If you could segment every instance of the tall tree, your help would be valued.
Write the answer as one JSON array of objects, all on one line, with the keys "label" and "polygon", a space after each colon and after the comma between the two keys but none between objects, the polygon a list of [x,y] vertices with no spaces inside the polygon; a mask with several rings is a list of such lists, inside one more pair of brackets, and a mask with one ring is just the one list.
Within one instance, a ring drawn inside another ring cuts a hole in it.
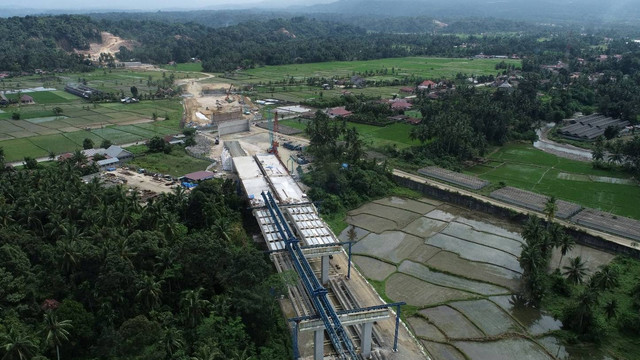
[{"label": "tall tree", "polygon": [[0,334],[0,345],[5,354],[2,359],[5,360],[29,360],[37,354],[37,350],[38,348],[36,340],[31,336],[22,331],[17,330],[14,326],[10,326],[8,332],[4,334]]},{"label": "tall tree", "polygon": [[586,268],[585,264],[580,256],[571,259],[568,265],[563,267],[564,271],[563,274],[568,277],[566,278],[575,284],[581,284],[583,281],[583,279],[586,275]]},{"label": "tall tree", "polygon": [[56,349],[57,359],[60,360],[60,355],[59,348],[63,341],[68,341],[69,331],[72,327],[71,320],[58,320],[56,316],[54,311],[47,311],[44,316],[44,325],[45,341],[47,345],[55,346]]}]

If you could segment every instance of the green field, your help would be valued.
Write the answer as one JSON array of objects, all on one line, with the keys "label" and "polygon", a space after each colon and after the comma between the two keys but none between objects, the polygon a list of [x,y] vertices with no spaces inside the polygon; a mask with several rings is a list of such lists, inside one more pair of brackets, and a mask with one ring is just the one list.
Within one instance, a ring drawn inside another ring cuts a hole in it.
[{"label": "green field", "polygon": [[[61,91],[31,93],[37,103],[33,105],[11,106],[4,109],[0,116],[0,146],[4,149],[7,161],[22,160],[24,156],[45,157],[52,151],[58,154],[73,151],[81,145],[84,138],[91,138],[96,145],[106,138],[116,144],[135,142],[158,135],[173,134],[179,132],[179,124],[182,114],[182,106],[179,99],[144,101],[134,104],[111,103],[97,104],[90,104],[79,98]],[[56,106],[62,108],[62,115],[56,117],[53,110]],[[10,119],[13,112],[20,113],[20,120]],[[155,112],[160,119],[152,122],[152,116]],[[163,120],[166,116],[170,120]]]},{"label": "green field", "polygon": [[[637,205],[640,201],[640,187],[636,183],[628,184],[618,184],[606,182],[609,178],[625,180],[629,180],[630,176],[622,171],[616,170],[610,171],[593,169],[590,163],[570,160],[551,155],[524,144],[509,144],[487,157],[492,161],[486,164],[467,169],[468,173],[474,174],[495,184],[503,182],[507,185],[548,195],[553,195],[560,199],[577,203],[586,207],[590,207],[620,215],[640,219],[640,209]],[[608,179],[600,179],[595,177],[600,177]]]},{"label": "green field", "polygon": [[[395,146],[398,148],[405,148],[414,145],[418,145],[420,142],[409,139],[409,135],[412,125],[398,123],[385,126],[377,126],[348,122],[347,123],[347,127],[355,127],[360,134],[364,142],[368,147],[375,148],[380,148],[386,145]],[[306,122],[293,119],[291,120],[279,121],[280,124],[303,130],[306,128]]]},{"label": "green field", "polygon": [[170,154],[156,153],[147,154],[143,156],[139,156],[129,163],[130,165],[146,169],[147,171],[168,174],[178,177],[192,172],[204,170],[211,164],[209,161],[202,160],[191,157],[186,153],[182,147],[175,146]]},{"label": "green field", "polygon": [[161,66],[163,69],[176,71],[197,72],[202,72],[203,70],[201,63],[179,63],[174,66],[170,65],[165,65]]},{"label": "green field", "polygon": [[[407,57],[405,58],[392,58],[364,61],[348,61],[270,66],[261,67],[244,71],[240,75],[250,79],[254,82],[278,81],[292,77],[300,79],[311,77],[321,77],[330,78],[335,76],[340,77],[350,76],[354,73],[387,69],[387,75],[376,74],[376,79],[391,79],[414,75],[418,77],[436,79],[452,77],[459,73],[471,75],[488,75],[498,73],[494,66],[503,60],[497,59],[470,59],[448,58]],[[510,64],[521,65],[520,60],[505,60]],[[396,74],[390,74],[393,67]]]}]

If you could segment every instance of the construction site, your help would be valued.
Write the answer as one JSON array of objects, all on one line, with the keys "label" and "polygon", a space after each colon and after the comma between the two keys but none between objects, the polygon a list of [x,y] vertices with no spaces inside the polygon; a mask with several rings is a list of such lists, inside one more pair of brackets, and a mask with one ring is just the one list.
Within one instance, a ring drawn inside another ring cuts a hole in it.
[{"label": "construction site", "polygon": [[296,174],[306,162],[299,157],[308,140],[278,133],[278,112],[267,112],[265,127],[249,126],[260,115],[249,99],[236,93],[231,85],[223,84],[208,85],[200,81],[190,81],[185,84],[185,125],[203,130],[216,127],[218,133],[200,132],[200,136],[215,139],[215,145],[211,146],[208,158],[221,160],[215,170],[222,170],[225,176],[236,176],[259,227],[265,248],[279,273],[296,273],[296,282],[288,286],[288,297],[279,300],[292,332],[295,359],[424,359],[428,356],[400,318],[402,302],[386,303],[352,264],[350,255],[351,243],[341,242],[319,215],[316,207],[307,196],[303,185],[298,183]]},{"label": "construction site", "polygon": [[381,299],[365,279],[351,264],[351,244],[339,241],[319,215],[316,208],[290,174],[286,167],[275,154],[259,154],[249,157],[243,150],[233,149],[232,163],[260,229],[271,259],[279,272],[296,272],[298,281],[288,288],[288,298],[281,300],[281,306],[292,330],[295,358],[306,359],[423,359],[427,356],[398,317],[402,302],[388,304]]}]

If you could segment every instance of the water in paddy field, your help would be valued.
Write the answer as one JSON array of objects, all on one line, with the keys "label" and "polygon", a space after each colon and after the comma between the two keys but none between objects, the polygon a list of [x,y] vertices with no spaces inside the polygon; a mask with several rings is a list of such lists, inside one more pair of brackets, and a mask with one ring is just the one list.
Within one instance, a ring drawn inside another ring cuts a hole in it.
[{"label": "water in paddy field", "polygon": [[[349,213],[346,221],[353,225],[356,243],[353,247],[355,263],[366,278],[384,282],[385,295],[394,301],[404,301],[419,308],[417,312],[406,321],[434,359],[554,359],[608,359],[598,354],[563,345],[549,333],[561,329],[562,323],[545,312],[527,306],[515,295],[521,285],[518,257],[524,241],[520,235],[521,225],[485,213],[472,211],[430,199],[413,200],[392,197],[367,204]],[[582,256],[590,272],[613,260],[613,255],[577,244],[561,261],[559,252],[554,253],[551,262],[552,269],[565,264],[571,257]],[[346,241],[349,227],[339,236]]]}]

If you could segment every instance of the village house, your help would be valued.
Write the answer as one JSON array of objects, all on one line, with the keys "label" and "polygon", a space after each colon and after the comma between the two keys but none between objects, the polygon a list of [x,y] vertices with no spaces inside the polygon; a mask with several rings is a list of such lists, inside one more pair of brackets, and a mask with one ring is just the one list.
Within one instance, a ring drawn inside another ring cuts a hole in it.
[{"label": "village house", "polygon": [[437,85],[436,83],[430,80],[425,80],[420,84],[418,85],[418,89],[421,90],[428,90],[435,89]]},{"label": "village house", "polygon": [[353,114],[349,111],[344,108],[346,107],[334,107],[336,108],[331,108],[326,111],[327,115],[328,115],[332,118],[339,117],[347,117]]},{"label": "village house", "polygon": [[20,98],[20,103],[23,104],[35,104],[34,98],[28,95],[22,95]]}]

